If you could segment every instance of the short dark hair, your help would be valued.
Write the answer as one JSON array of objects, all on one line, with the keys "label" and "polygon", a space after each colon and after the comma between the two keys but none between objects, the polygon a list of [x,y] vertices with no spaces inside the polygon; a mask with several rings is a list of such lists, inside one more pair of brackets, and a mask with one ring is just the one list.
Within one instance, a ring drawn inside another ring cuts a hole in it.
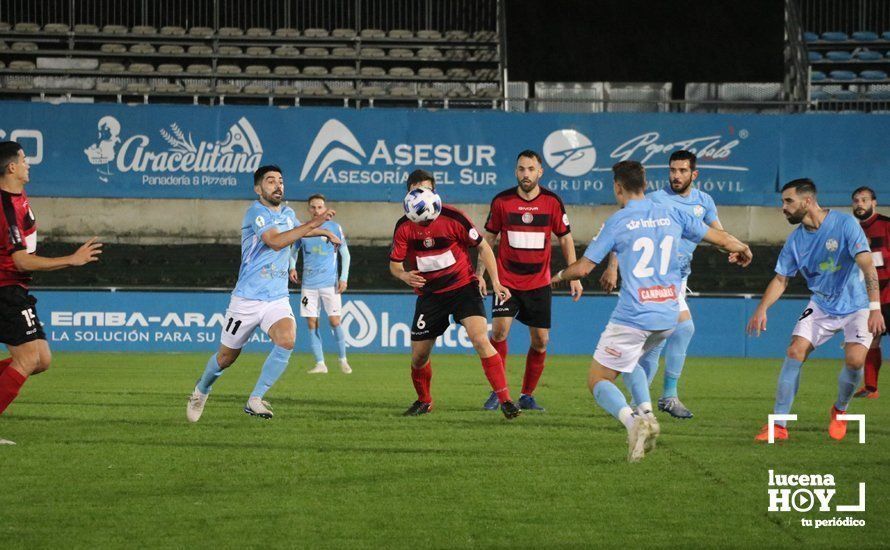
[{"label": "short dark hair", "polygon": [[634,193],[640,193],[645,192],[646,185],[645,169],[640,162],[635,161],[625,160],[615,164],[612,168],[614,178],[624,190]]},{"label": "short dark hair", "polygon": [[696,168],[696,164],[697,158],[695,154],[690,151],[686,150],[678,150],[671,154],[669,158],[669,164],[674,161],[681,161],[685,160],[689,161],[690,168],[693,172]]},{"label": "short dark hair", "polygon": [[8,165],[17,161],[18,159],[18,152],[23,150],[22,146],[18,143],[14,141],[5,141],[0,143],[0,176],[6,173]]},{"label": "short dark hair", "polygon": [[857,194],[864,192],[870,193],[872,200],[877,200],[876,194],[874,190],[867,186],[862,186],[853,191],[850,199],[854,199]]},{"label": "short dark hair", "polygon": [[319,199],[323,201],[324,202],[326,202],[326,199],[324,195],[320,193],[316,193],[308,197],[307,202],[308,203],[306,204],[311,203],[312,200]]},{"label": "short dark hair", "polygon": [[431,181],[434,191],[436,183],[435,178],[432,173],[421,169],[417,169],[410,173],[407,179],[406,186],[407,189],[410,190],[411,186],[420,183],[424,181]]},{"label": "short dark hair", "polygon": [[254,173],[254,186],[258,186],[262,181],[265,175],[270,172],[277,172],[283,175],[283,172],[279,166],[275,165],[265,165],[258,168]]},{"label": "short dark hair", "polygon": [[519,153],[516,160],[518,161],[521,158],[530,158],[536,160],[539,164],[543,164],[540,156],[535,150],[526,149]]},{"label": "short dark hair", "polygon": [[781,191],[783,192],[789,189],[794,189],[799,194],[808,194],[817,195],[817,189],[815,184],[810,178],[798,178],[787,183],[783,186]]}]

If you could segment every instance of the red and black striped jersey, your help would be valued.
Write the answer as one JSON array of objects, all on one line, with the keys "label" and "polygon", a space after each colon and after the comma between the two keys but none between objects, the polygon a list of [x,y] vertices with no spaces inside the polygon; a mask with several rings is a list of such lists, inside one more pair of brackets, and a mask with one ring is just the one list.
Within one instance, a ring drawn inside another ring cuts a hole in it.
[{"label": "red and black striped jersey", "polygon": [[416,294],[426,293],[442,293],[462,287],[474,280],[475,274],[469,255],[468,248],[477,246],[482,239],[479,233],[467,216],[458,209],[443,204],[442,211],[433,222],[425,226],[412,222],[403,216],[396,223],[390,255],[390,260],[396,262],[404,262],[406,270],[418,270],[426,280],[425,287],[415,290]]},{"label": "red and black striped jersey", "polygon": [[495,196],[491,203],[489,215],[485,227],[486,231],[500,235],[497,257],[500,282],[506,287],[517,290],[532,290],[550,285],[551,234],[561,237],[571,232],[569,222],[563,202],[555,193],[542,188],[537,196],[530,201],[520,197],[517,187],[502,192]]},{"label": "red and black striped jersey", "polygon": [[890,304],[890,217],[877,214],[860,223],[868,239],[874,262],[878,275],[881,292],[881,304]]},{"label": "red and black striped jersey", "polygon": [[31,280],[30,273],[19,271],[16,267],[12,257],[13,253],[24,250],[30,253],[36,252],[37,224],[25,193],[16,194],[0,190],[0,206],[2,210],[0,217],[0,286],[18,285],[27,288],[27,283]]}]

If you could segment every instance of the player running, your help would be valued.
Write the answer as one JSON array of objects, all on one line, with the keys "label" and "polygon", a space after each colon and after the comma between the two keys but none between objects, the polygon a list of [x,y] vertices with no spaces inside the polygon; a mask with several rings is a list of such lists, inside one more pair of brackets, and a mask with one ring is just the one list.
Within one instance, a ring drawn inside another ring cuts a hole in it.
[{"label": "player running", "polygon": [[[552,295],[550,283],[551,234],[556,234],[567,265],[577,260],[565,206],[555,193],[540,187],[539,181],[543,173],[541,159],[535,151],[525,150],[518,155],[515,170],[518,186],[497,194],[492,201],[485,228],[485,241],[493,248],[500,237],[497,258],[498,272],[504,286],[510,290],[511,298],[503,302],[494,294],[492,304],[492,335],[490,341],[506,366],[508,347],[507,339],[514,317],[528,327],[530,340],[521,392],[518,404],[521,409],[545,411],[536,401],[533,395],[544,369],[551,322],[551,307]],[[573,300],[578,301],[583,291],[580,281],[571,281],[570,286]],[[476,269],[483,295],[487,292],[484,280],[485,264],[480,262]],[[483,406],[487,410],[497,410],[498,397],[493,391]]]},{"label": "player running", "polygon": [[[678,298],[680,312],[677,327],[665,341],[642,356],[640,362],[647,375],[650,385],[657,372],[659,357],[665,349],[665,371],[662,394],[657,403],[658,409],[674,417],[683,419],[692,418],[693,414],[678,398],[678,381],[683,369],[688,348],[694,332],[694,325],[686,299],[688,278],[691,273],[691,260],[698,243],[682,239],[677,251],[683,279]],[[714,201],[710,195],[692,186],[699,173],[696,167],[697,156],[690,151],[680,150],[672,153],[669,159],[670,187],[649,193],[647,197],[655,202],[681,209],[701,220],[714,229],[723,230]],[[608,268],[601,277],[603,287],[608,293],[617,286],[618,270],[617,262],[610,260]]]},{"label": "player running", "polygon": [[[779,375],[774,410],[775,414],[789,414],[799,385],[801,368],[811,352],[840,331],[844,333],[845,365],[841,370],[838,382],[838,398],[830,411],[829,436],[839,441],[846,435],[847,422],[835,417],[845,411],[861,379],[866,355],[873,338],[886,330],[880,308],[878,278],[864,232],[852,216],[819,207],[816,186],[811,180],[803,178],[788,182],[782,189],[783,213],[792,225],[800,225],[792,231],[780,253],[775,270],[776,274],[767,287],[761,300],[747,326],[748,333],[758,335],[767,328],[767,311],[783,294],[790,278],[800,271],[813,295],[798,320]],[[776,440],[788,440],[788,432],[784,421],[776,421],[774,433]],[[768,441],[768,423],[754,439],[758,441]]]},{"label": "player running", "polygon": [[[593,239],[582,257],[554,276],[552,282],[578,279],[586,276],[614,250],[624,278],[617,305],[596,347],[588,379],[588,386],[598,404],[623,424],[628,431],[628,461],[637,462],[654,447],[660,428],[651,410],[651,401],[645,372],[637,364],[640,357],[663,341],[677,325],[683,278],[681,261],[677,251],[684,239],[696,243],[703,240],[730,252],[729,261],[744,266],[750,265],[752,254],[748,246],[724,231],[709,227],[698,218],[681,209],[656,203],[645,196],[646,180],[644,167],[637,161],[622,161],[613,166],[614,181],[613,190],[620,210],[608,218],[598,236]],[[621,372],[638,406],[636,412],[629,406],[623,394],[613,382]]]},{"label": "player running", "polygon": [[[398,220],[395,227],[390,255],[390,273],[413,288],[418,296],[411,328],[411,376],[418,398],[404,414],[408,416],[427,414],[433,409],[430,388],[432,374],[430,356],[436,338],[444,333],[449,326],[449,315],[463,325],[481,360],[484,373],[497,397],[503,414],[509,420],[522,413],[510,398],[502,359],[490,342],[487,335],[487,320],[479,284],[470,261],[469,248],[479,246],[479,260],[486,265],[494,292],[504,301],[510,298],[510,291],[501,285],[493,252],[464,213],[443,203],[441,212],[433,221],[423,225],[410,221],[405,215]],[[435,192],[435,180],[433,175],[423,170],[414,170],[407,179],[408,191],[424,187]]]},{"label": "player running", "polygon": [[[2,209],[0,216],[0,341],[8,347],[11,357],[0,360],[0,415],[10,405],[29,376],[46,371],[50,366],[51,352],[36,310],[37,299],[28,292],[32,271],[50,271],[87,264],[98,260],[102,245],[94,236],[69,256],[50,258],[37,255],[37,225],[24,187],[29,181],[29,163],[21,145],[12,141],[0,142],[0,205]],[[0,439],[0,445],[12,445],[12,441]]]},{"label": "player running", "polygon": [[[872,256],[879,280],[881,309],[886,328],[890,323],[890,218],[877,213],[877,201],[875,191],[868,187],[859,187],[852,194],[854,216],[859,219],[866,236],[870,243]],[[874,399],[879,398],[878,385],[878,378],[882,360],[880,344],[882,335],[877,335],[873,340],[870,348],[866,355],[864,377],[864,385],[853,396]]]},{"label": "player running", "polygon": [[[319,329],[319,314],[322,303],[327,316],[337,345],[340,368],[344,374],[350,374],[352,370],[347,360],[345,337],[341,322],[342,293],[346,291],[350,264],[350,255],[342,228],[338,223],[328,220],[320,227],[339,237],[341,244],[337,247],[324,236],[303,238],[293,246],[289,264],[290,270],[290,280],[297,284],[301,284],[300,316],[306,318],[309,331],[310,344],[315,360],[315,367],[307,372],[311,374],[326,374],[328,370],[324,360],[322,341]],[[327,210],[325,198],[322,194],[313,194],[307,201],[308,211],[311,217],[322,216]],[[301,281],[296,269],[297,258],[301,251],[303,256],[303,276]],[[341,270],[338,278],[337,253],[341,258]]]},{"label": "player running", "polygon": [[259,378],[244,407],[244,413],[268,419],[274,415],[263,397],[286,369],[296,339],[296,325],[289,301],[287,283],[288,277],[289,247],[305,236],[325,235],[333,244],[339,244],[339,237],[327,230],[318,228],[336,213],[330,209],[301,225],[290,206],[282,206],[284,185],[281,168],[273,165],[259,167],[254,174],[254,190],[259,197],[248,209],[242,221],[242,254],[238,280],[228,307],[217,353],[211,356],[188,402],[187,419],[191,422],[197,422],[201,416],[213,384],[227,367],[232,365],[257,326],[268,334],[274,345],[263,365]]}]

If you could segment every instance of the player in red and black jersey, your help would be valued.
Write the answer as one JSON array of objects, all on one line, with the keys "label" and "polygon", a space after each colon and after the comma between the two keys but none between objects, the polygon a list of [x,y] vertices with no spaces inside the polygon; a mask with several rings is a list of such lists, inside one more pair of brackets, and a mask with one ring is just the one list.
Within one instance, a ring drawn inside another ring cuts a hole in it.
[{"label": "player in red and black jersey", "polygon": [[[551,289],[550,284],[551,236],[556,235],[568,266],[577,259],[567,214],[561,199],[554,193],[539,186],[539,181],[543,173],[540,156],[535,151],[525,150],[518,155],[516,166],[517,187],[501,192],[493,198],[485,227],[486,233],[485,239],[493,248],[499,236],[497,262],[502,284],[510,290],[512,297],[504,302],[493,296],[491,342],[505,363],[508,351],[507,339],[514,317],[529,327],[530,340],[519,405],[521,409],[545,410],[537,404],[533,394],[543,371],[551,323]],[[569,283],[574,302],[580,298],[583,291],[581,283],[576,280]],[[483,406],[492,411],[498,405],[492,394]],[[484,266],[480,265],[477,270],[484,291]]]},{"label": "player in red and black jersey", "polygon": [[[444,204],[440,215],[433,221],[423,225],[411,221],[405,216],[396,223],[390,255],[390,270],[393,275],[413,288],[418,296],[411,328],[411,376],[418,398],[405,413],[408,417],[429,413],[432,408],[430,385],[432,375],[430,357],[436,338],[444,333],[449,326],[449,315],[462,324],[481,359],[484,372],[499,402],[503,414],[509,419],[516,417],[521,411],[510,398],[502,359],[487,338],[487,320],[478,281],[474,274],[469,254],[469,247],[479,247],[479,259],[490,271],[494,292],[504,300],[509,299],[509,291],[500,284],[494,255],[489,245],[483,240],[470,220],[461,211]],[[435,180],[432,174],[422,170],[416,170],[409,175],[407,182],[408,191],[423,187],[435,190]]]},{"label": "player in red and black jersey", "polygon": [[[24,189],[29,180],[29,164],[22,147],[16,142],[0,142],[0,236],[0,340],[9,350],[11,357],[0,361],[0,415],[15,398],[28,376],[42,372],[49,368],[51,354],[35,308],[36,299],[27,292],[31,271],[47,271],[85,264],[97,260],[101,245],[93,238],[70,256],[55,258],[36,256],[37,224]],[[0,439],[0,444],[12,444],[6,440]]]},{"label": "player in red and black jersey", "polygon": [[[869,241],[874,263],[878,274],[880,293],[880,305],[886,326],[890,327],[890,218],[877,213],[877,199],[874,190],[868,187],[861,187],[852,192],[853,214],[857,217]],[[880,345],[881,336],[873,339],[866,357],[864,379],[864,386],[854,394],[854,397],[878,398],[878,376],[882,361]]]}]

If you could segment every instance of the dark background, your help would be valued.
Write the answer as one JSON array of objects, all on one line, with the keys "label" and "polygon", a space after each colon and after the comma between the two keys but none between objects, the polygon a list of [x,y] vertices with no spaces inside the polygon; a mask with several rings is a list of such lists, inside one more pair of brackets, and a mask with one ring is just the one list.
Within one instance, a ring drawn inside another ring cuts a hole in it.
[{"label": "dark background", "polygon": [[784,25],[783,1],[775,0],[559,0],[509,0],[505,2],[506,20],[507,63],[510,81],[581,82],[781,82],[784,75],[783,47]]}]

